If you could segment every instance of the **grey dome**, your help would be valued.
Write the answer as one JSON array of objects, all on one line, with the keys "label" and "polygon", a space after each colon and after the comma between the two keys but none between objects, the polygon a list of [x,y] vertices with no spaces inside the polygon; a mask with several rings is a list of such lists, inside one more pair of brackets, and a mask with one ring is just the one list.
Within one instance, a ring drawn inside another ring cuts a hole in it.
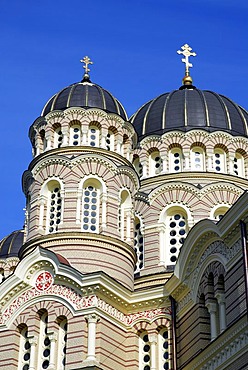
[{"label": "grey dome", "polygon": [[121,103],[109,92],[98,85],[93,83],[87,79],[83,79],[81,82],[75,83],[67,87],[66,87],[50,98],[44,107],[41,115],[44,116],[50,112],[56,110],[65,110],[66,108],[73,107],[94,108],[99,108],[104,110],[107,112],[115,113],[121,116],[125,120],[127,120],[127,115]]},{"label": "grey dome", "polygon": [[153,134],[161,135],[166,132],[174,130],[179,130],[185,132],[196,128],[203,129],[209,132],[220,130],[235,135],[248,136],[248,112],[228,98],[211,91],[195,89],[192,85],[192,88],[184,88],[163,94],[143,105],[131,118],[133,124],[140,139],[146,136]]},{"label": "grey dome", "polygon": [[0,258],[3,259],[10,257],[18,257],[18,253],[23,244],[24,234],[24,230],[19,230],[13,232],[9,235],[4,238],[0,241]]}]

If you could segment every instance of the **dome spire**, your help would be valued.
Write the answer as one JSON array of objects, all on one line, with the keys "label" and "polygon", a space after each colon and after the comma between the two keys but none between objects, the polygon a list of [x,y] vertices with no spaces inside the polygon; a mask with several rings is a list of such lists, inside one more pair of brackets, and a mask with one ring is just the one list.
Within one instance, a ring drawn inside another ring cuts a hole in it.
[{"label": "dome spire", "polygon": [[84,57],[84,58],[80,60],[80,62],[86,64],[82,66],[85,70],[85,71],[82,82],[89,81],[90,83],[90,77],[88,73],[89,71],[90,73],[90,70],[88,66],[90,65],[88,64],[93,64],[93,63],[89,57],[87,56]]},{"label": "dome spire", "polygon": [[193,81],[190,75],[190,73],[189,68],[193,67],[193,64],[189,62],[189,58],[190,56],[194,56],[198,55],[194,52],[190,52],[192,51],[192,49],[188,44],[184,44],[181,48],[183,50],[178,50],[177,52],[178,54],[182,54],[184,57],[183,59],[182,57],[182,62],[185,63],[185,75],[182,81],[183,83],[183,88],[191,87],[191,88],[193,87],[192,84]]}]

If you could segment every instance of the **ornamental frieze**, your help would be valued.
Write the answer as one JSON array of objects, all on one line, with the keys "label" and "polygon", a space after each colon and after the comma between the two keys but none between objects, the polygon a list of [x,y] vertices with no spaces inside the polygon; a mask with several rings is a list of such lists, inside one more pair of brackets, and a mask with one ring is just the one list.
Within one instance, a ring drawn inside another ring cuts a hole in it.
[{"label": "ornamental frieze", "polygon": [[[82,296],[72,289],[63,285],[51,284],[51,276],[44,276],[44,272],[43,275],[37,277],[35,287],[32,288],[24,292],[18,297],[4,310],[0,316],[0,325],[6,324],[15,314],[18,310],[25,306],[27,302],[30,302],[34,299],[39,297],[44,300],[44,298],[51,299],[51,296],[55,297],[59,297],[63,299],[73,307],[75,311],[91,308],[97,308],[101,311],[108,314],[110,316],[125,325],[132,326],[136,321],[145,320],[152,321],[157,318],[165,315],[170,316],[171,312],[170,307],[165,307],[146,310],[131,314],[125,314],[110,304],[107,303],[103,300],[95,295],[84,297]],[[45,286],[43,283],[44,277],[46,281]]]}]

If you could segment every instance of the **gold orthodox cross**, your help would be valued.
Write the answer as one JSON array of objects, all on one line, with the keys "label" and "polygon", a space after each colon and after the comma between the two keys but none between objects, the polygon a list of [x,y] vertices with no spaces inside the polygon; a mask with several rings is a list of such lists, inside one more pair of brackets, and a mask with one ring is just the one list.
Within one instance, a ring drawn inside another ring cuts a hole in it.
[{"label": "gold orthodox cross", "polygon": [[93,64],[93,63],[88,56],[85,56],[84,58],[80,60],[80,62],[86,64],[82,67],[85,69],[85,73],[88,74],[89,71],[90,73],[90,69],[88,67],[89,64]]},{"label": "gold orthodox cross", "polygon": [[179,54],[183,54],[185,58],[182,58],[182,62],[185,63],[185,70],[186,76],[189,76],[189,68],[193,66],[194,65],[189,62],[189,57],[192,56],[196,56],[196,54],[195,52],[191,52],[192,48],[187,44],[186,44],[181,47],[182,50],[178,50],[177,53]]}]

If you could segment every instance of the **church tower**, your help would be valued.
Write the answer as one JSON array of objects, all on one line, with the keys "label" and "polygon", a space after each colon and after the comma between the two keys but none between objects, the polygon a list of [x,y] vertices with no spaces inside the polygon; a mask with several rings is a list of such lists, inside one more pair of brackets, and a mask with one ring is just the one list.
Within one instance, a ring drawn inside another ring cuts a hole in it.
[{"label": "church tower", "polygon": [[[25,230],[15,231],[0,242],[0,269],[2,277],[0,288],[0,349],[0,368],[8,370],[171,370],[230,369],[245,369],[247,345],[247,312],[242,250],[246,236],[248,173],[248,112],[225,96],[195,87],[190,72],[191,65],[189,58],[197,55],[186,43],[177,53],[183,55],[185,75],[180,89],[165,93],[146,103],[129,118],[123,106],[110,92],[91,81],[89,66],[93,64],[88,55],[81,60],[85,72],[81,81],[64,88],[49,99],[39,116],[30,127],[29,134],[34,157],[21,179],[26,200]],[[240,232],[240,221],[243,226],[242,238]]]}]

